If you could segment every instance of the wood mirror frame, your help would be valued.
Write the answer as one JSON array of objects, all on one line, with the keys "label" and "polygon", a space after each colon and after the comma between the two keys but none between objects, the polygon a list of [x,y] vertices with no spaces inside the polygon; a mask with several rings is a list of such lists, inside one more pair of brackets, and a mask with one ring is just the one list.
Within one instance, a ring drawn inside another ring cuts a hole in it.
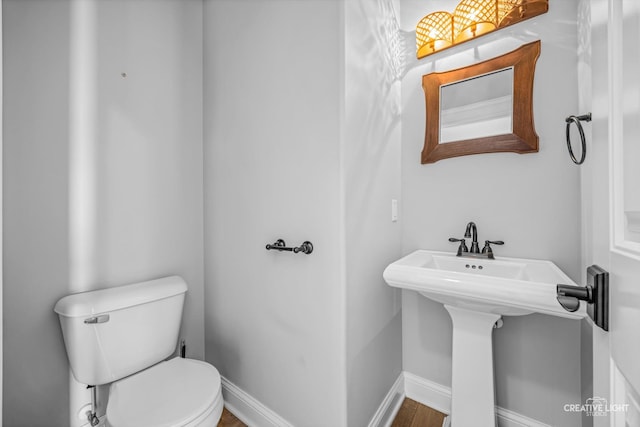
[{"label": "wood mirror frame", "polygon": [[[538,136],[535,131],[533,119],[533,88],[535,65],[540,53],[540,40],[524,45],[509,53],[469,66],[449,71],[424,75],[422,83],[425,94],[426,112],[426,124],[425,141],[421,160],[422,164],[433,163],[441,159],[474,154],[501,152],[530,153],[538,151]],[[441,86],[502,70],[513,67],[513,90],[512,133],[443,143],[439,143],[440,123],[440,98]]]}]

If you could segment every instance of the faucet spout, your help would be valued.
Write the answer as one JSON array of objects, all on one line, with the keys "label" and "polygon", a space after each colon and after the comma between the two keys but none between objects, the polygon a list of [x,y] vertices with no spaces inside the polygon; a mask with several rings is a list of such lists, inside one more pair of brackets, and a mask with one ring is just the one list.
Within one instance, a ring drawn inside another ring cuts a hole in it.
[{"label": "faucet spout", "polygon": [[475,223],[473,222],[469,222],[466,227],[466,229],[464,237],[467,238],[471,238],[472,236],[472,242],[470,250],[470,253],[480,253],[480,251],[477,238],[477,228]]},{"label": "faucet spout", "polygon": [[[504,241],[494,241],[486,240],[484,248],[480,251],[478,243],[477,227],[474,222],[469,222],[466,227],[464,238],[466,239],[449,238],[449,242],[461,242],[456,256],[460,257],[461,256],[465,257],[478,258],[494,259],[493,251],[490,245],[492,244],[497,245],[503,245]],[[464,240],[469,238],[472,238],[471,248],[468,249]]]}]

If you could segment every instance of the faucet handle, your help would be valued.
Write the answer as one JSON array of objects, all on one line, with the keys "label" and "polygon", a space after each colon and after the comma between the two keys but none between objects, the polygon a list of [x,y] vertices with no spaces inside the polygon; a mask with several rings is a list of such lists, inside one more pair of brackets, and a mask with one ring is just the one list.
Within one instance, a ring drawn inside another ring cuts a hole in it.
[{"label": "faucet handle", "polygon": [[503,245],[505,241],[495,241],[485,240],[485,245],[482,250],[482,254],[487,254],[488,258],[490,259],[494,259],[493,252],[491,247],[490,244],[499,245]]},{"label": "faucet handle", "polygon": [[458,248],[457,256],[461,256],[461,255],[464,251],[465,253],[468,252],[468,249],[465,242],[465,239],[459,239],[451,237],[449,240],[451,242],[460,242],[460,244]]}]

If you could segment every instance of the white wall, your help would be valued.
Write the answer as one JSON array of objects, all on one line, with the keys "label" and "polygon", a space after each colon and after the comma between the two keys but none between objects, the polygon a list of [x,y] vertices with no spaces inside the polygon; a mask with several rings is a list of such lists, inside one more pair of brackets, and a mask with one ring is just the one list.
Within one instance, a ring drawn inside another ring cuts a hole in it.
[{"label": "white wall", "polygon": [[[395,51],[398,25],[392,1],[245,2],[205,1],[205,133],[206,323],[207,357],[228,379],[295,425],[366,425],[401,371],[401,323],[399,294],[384,283],[381,270],[400,255],[400,223],[391,223],[390,200],[400,198],[400,85]],[[280,237],[293,245],[309,238],[317,248],[310,257],[265,252],[264,245]],[[308,24],[312,15],[313,31]]]},{"label": "white wall", "polygon": [[[217,367],[223,376],[295,426],[346,425],[346,364],[344,252],[342,232],[343,215],[340,194],[340,107],[342,69],[341,56],[341,3],[337,1],[205,1],[204,131],[205,151],[205,317],[206,359]],[[298,245],[309,239],[315,247],[311,255],[266,251],[264,246],[282,237],[288,245]]]},{"label": "white wall", "polygon": [[58,322],[52,308],[58,298],[66,293],[68,280],[67,171],[69,46],[69,1],[20,1],[4,0],[3,5],[3,34],[4,66],[3,75],[4,109],[3,149],[4,283],[3,314],[4,320],[3,343],[3,426],[59,426],[68,425],[67,363]]},{"label": "white wall", "polygon": [[57,299],[70,292],[113,286],[174,274],[183,275],[189,286],[182,332],[190,357],[204,358],[203,322],[202,117],[202,3],[196,0],[76,1],[49,0],[17,1],[4,1],[5,93],[5,169],[5,247],[4,424],[9,426],[59,426],[80,425],[74,414],[84,402],[67,402],[83,395],[68,387],[68,366],[58,322],[52,310]]},{"label": "white wall", "polygon": [[173,274],[182,275],[189,287],[185,307],[182,336],[186,339],[188,356],[204,358],[203,291],[203,256],[202,81],[202,3],[197,0],[111,0],[97,2],[96,55],[94,104],[95,118],[93,153],[95,192],[92,199],[78,201],[94,205],[92,282],[89,286],[111,286]]},{"label": "white wall", "polygon": [[[579,171],[569,160],[564,139],[564,117],[578,112],[577,78],[576,1],[550,1],[549,13],[418,61],[411,59],[402,84],[402,140],[403,252],[408,253],[419,248],[453,251],[457,248],[446,240],[450,237],[462,237],[467,221],[478,223],[479,239],[504,239],[506,245],[495,249],[496,255],[550,259],[577,281],[580,280],[580,249]],[[420,154],[424,140],[424,96],[421,86],[421,76],[433,71],[444,71],[494,57],[537,39],[542,39],[541,55],[537,63],[534,88],[534,114],[536,129],[540,139],[540,152],[533,154],[496,153],[445,159],[434,164],[420,165]],[[580,322],[558,319],[541,315],[504,318],[504,327],[494,332],[494,347],[497,405],[553,425],[580,426],[580,415],[565,413],[562,408],[565,403],[580,402]],[[440,384],[449,385],[451,380],[451,321],[442,306],[412,292],[403,292],[403,367],[407,371]],[[420,18],[438,8],[453,10],[457,1],[442,1],[432,9],[415,0],[401,0],[402,30],[411,32]]]},{"label": "white wall", "polygon": [[401,319],[400,292],[388,286],[382,278],[382,270],[401,255],[401,222],[391,222],[391,199],[400,200],[400,64],[396,49],[399,45],[398,3],[390,0],[349,0],[345,3],[345,104],[344,139],[342,143],[344,207],[345,211],[347,301],[348,426],[364,426],[368,423],[401,371]]}]

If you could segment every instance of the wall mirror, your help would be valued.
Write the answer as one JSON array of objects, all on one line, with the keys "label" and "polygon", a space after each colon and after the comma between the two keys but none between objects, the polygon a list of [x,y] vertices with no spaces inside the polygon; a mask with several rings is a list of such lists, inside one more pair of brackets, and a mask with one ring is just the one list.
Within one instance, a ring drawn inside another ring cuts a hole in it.
[{"label": "wall mirror", "polygon": [[540,41],[535,41],[501,56],[466,67],[445,72],[428,74],[423,77],[426,107],[426,123],[425,142],[422,154],[422,164],[432,163],[445,158],[484,153],[501,152],[531,153],[538,151],[538,137],[534,127],[532,105],[535,64],[540,52]]}]

